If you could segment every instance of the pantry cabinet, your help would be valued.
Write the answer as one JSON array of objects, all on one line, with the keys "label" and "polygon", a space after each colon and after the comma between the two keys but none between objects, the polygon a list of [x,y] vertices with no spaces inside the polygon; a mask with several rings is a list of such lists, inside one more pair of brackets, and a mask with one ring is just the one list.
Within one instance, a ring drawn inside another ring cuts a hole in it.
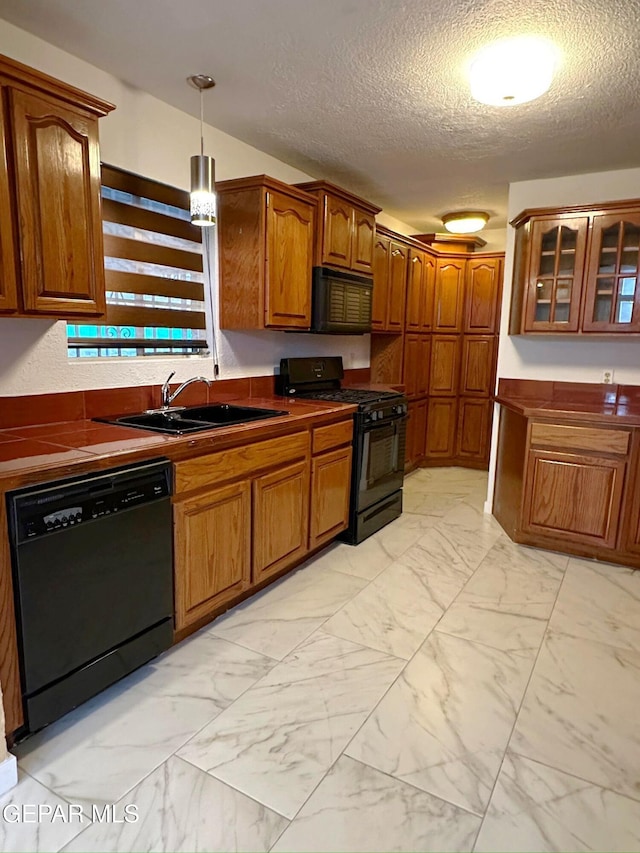
[{"label": "pantry cabinet", "polygon": [[461,397],[459,400],[455,455],[458,459],[488,464],[490,447],[490,439],[493,404],[489,399],[478,399]]},{"label": "pantry cabinet", "polygon": [[317,210],[315,234],[314,265],[334,267],[351,270],[358,273],[373,274],[375,232],[375,216],[382,209],[327,181],[313,181],[296,184],[297,187],[314,196],[317,201]]},{"label": "pantry cabinet", "polygon": [[640,333],[640,199],[597,205],[584,205],[561,209],[534,209],[524,211],[510,223],[516,228],[516,242],[510,326],[510,334],[562,333],[577,334],[619,334]]},{"label": "pantry cabinet", "polygon": [[427,396],[429,389],[429,374],[430,370],[432,341],[430,336],[416,334],[414,335],[406,335],[404,341],[404,376],[405,394],[410,399]]},{"label": "pantry cabinet", "polygon": [[75,317],[102,315],[105,309],[104,261],[100,193],[100,161],[98,139],[98,119],[113,109],[112,105],[5,57],[0,57],[0,89],[2,96],[2,140],[0,146],[0,268],[3,274],[0,289],[0,311],[22,316]]},{"label": "pantry cabinet", "polygon": [[216,183],[218,200],[220,285],[219,300],[221,329],[308,329],[311,324],[311,275],[313,252],[315,199],[301,191],[263,175]]},{"label": "pantry cabinet", "polygon": [[465,303],[463,321],[463,331],[468,334],[496,334],[498,330],[498,323],[500,303],[502,292],[503,258],[499,256],[468,258],[466,264]]},{"label": "pantry cabinet", "polygon": [[442,257],[437,260],[436,268],[433,326],[433,332],[458,332],[462,331],[464,304],[464,289],[466,265],[466,260],[461,258]]},{"label": "pantry cabinet", "polygon": [[453,397],[440,398],[431,396],[428,401],[426,443],[425,454],[428,459],[445,459],[454,457],[456,438],[456,429],[457,399]]}]

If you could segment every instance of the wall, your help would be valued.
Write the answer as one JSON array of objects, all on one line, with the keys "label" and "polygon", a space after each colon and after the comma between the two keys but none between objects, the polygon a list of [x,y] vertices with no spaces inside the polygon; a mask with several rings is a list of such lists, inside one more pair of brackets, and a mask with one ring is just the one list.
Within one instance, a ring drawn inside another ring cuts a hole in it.
[{"label": "wall", "polygon": [[[507,234],[504,283],[497,377],[539,379],[599,383],[605,369],[613,369],[615,383],[640,385],[640,339],[611,340],[579,338],[575,336],[548,336],[532,338],[525,336],[508,336],[508,328],[514,258],[515,230],[509,226]],[[640,197],[640,168],[630,169],[515,183],[510,185],[508,209],[509,221],[524,209],[539,207],[559,207],[577,204],[587,204]],[[490,475],[489,500],[492,496],[497,444],[498,415],[494,420]]]},{"label": "wall", "polygon": [[[117,109],[100,122],[101,157],[106,162],[185,189],[189,187],[189,158],[195,152],[200,133],[198,120],[139,90],[134,89],[107,73],[5,22],[0,19],[0,52],[116,104]],[[212,377],[212,360],[204,357],[136,359],[134,364],[126,360],[68,361],[66,353],[65,323],[60,321],[2,318],[0,328],[0,396],[154,383],[160,382],[174,369],[177,382],[199,372]],[[367,367],[369,363],[369,336],[322,336],[276,332],[254,333],[223,332],[219,334],[221,378],[270,373],[283,355],[343,354],[347,368]],[[304,173],[210,126],[205,126],[205,151],[214,154],[216,161],[216,175],[219,180],[264,173],[286,182],[309,180],[315,177]],[[394,218],[381,216],[379,221],[406,233],[410,228]]]}]

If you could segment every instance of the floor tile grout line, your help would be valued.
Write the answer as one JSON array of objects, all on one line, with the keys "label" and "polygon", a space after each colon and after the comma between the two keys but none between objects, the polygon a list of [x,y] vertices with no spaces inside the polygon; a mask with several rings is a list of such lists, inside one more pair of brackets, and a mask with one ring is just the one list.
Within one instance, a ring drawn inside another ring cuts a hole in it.
[{"label": "floor tile grout line", "polygon": [[565,579],[566,572],[568,565],[568,557],[549,616],[541,641],[531,667],[530,673],[523,690],[520,702],[516,711],[513,724],[507,740],[498,771],[495,777],[491,792],[488,799],[486,808],[472,848],[472,853],[475,853],[475,848],[482,829],[493,798],[512,739],[513,735],[518,723],[520,714],[524,703],[547,637],[549,629],[549,624],[563,584]]}]

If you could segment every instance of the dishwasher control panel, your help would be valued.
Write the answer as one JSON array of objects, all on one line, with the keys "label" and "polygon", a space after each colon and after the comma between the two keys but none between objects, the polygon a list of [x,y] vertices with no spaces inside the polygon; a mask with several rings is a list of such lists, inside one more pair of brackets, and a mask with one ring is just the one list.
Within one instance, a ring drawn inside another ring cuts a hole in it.
[{"label": "dishwasher control panel", "polygon": [[63,488],[57,487],[47,489],[42,487],[31,495],[25,494],[16,499],[14,521],[18,540],[24,541],[81,525],[169,496],[171,492],[169,469],[166,465],[163,469],[145,472],[145,476],[133,476],[129,479],[125,476],[102,475],[87,478],[82,484],[71,482]]}]

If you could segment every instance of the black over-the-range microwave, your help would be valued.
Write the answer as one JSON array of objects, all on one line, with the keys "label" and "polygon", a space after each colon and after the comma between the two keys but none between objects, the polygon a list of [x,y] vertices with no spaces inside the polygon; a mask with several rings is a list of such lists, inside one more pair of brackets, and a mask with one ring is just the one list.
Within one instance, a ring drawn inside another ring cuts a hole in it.
[{"label": "black over-the-range microwave", "polygon": [[373,281],[371,277],[361,276],[348,271],[340,271],[325,267],[314,267],[312,279],[312,320],[311,331],[319,333],[348,334],[363,334],[371,331]]}]

